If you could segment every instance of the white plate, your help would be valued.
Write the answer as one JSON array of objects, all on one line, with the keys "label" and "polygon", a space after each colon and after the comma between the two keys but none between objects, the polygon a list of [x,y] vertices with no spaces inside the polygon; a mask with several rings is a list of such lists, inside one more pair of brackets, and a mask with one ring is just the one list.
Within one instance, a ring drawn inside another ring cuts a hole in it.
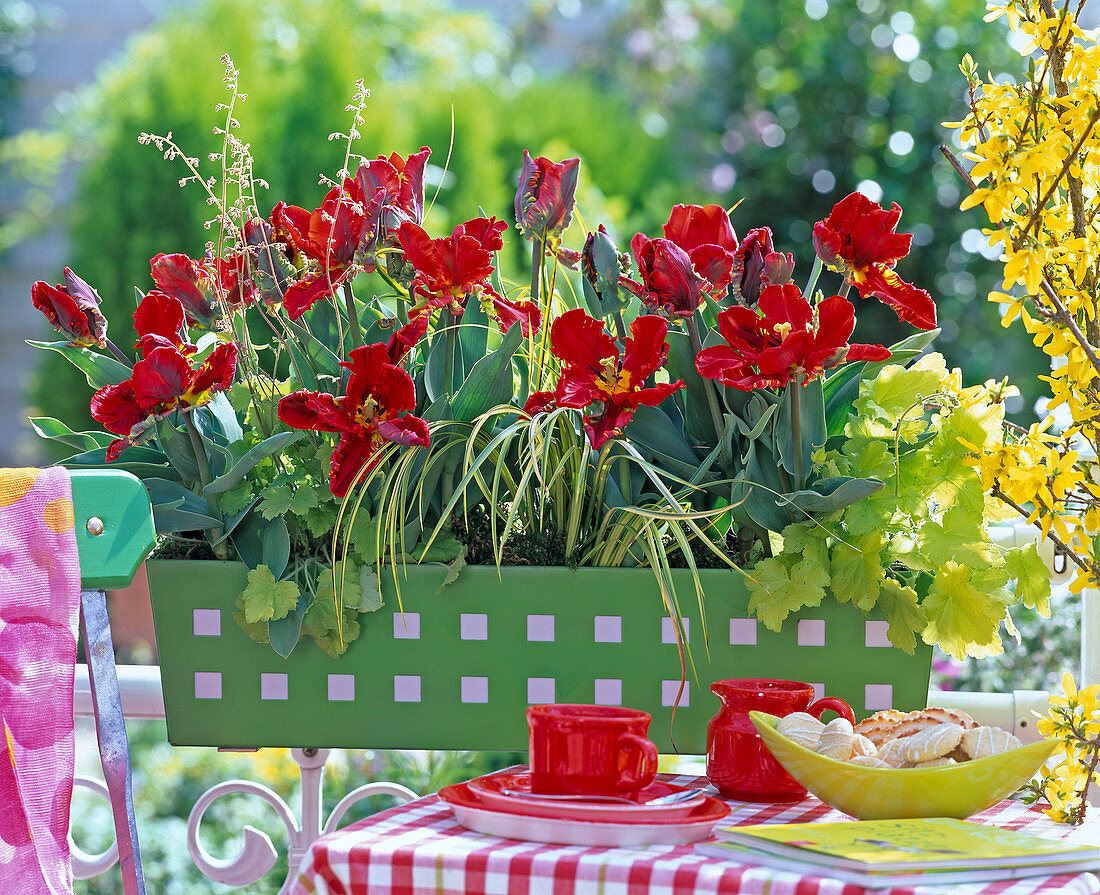
[{"label": "white plate", "polygon": [[440,789],[439,797],[452,806],[459,824],[477,832],[509,839],[519,839],[540,842],[598,847],[633,847],[657,844],[670,845],[689,844],[710,836],[716,824],[729,813],[729,807],[722,801],[709,797],[687,817],[673,821],[653,823],[636,823],[563,819],[514,814],[490,808],[478,799],[465,784],[457,784]]}]

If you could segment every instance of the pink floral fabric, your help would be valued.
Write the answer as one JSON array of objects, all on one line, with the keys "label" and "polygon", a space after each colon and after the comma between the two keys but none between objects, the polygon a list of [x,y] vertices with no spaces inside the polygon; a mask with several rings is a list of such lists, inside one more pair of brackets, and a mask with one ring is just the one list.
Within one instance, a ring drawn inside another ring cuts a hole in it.
[{"label": "pink floral fabric", "polygon": [[80,585],[70,481],[66,469],[0,469],[0,740],[0,892],[27,895],[72,895],[73,885],[67,834],[75,761],[73,695]]}]

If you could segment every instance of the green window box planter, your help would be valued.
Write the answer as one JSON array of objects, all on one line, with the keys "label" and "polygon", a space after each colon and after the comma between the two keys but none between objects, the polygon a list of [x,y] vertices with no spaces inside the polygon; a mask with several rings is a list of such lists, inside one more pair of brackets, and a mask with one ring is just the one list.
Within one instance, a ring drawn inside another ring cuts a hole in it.
[{"label": "green window box planter", "polygon": [[247,638],[233,622],[234,600],[246,582],[246,566],[236,563],[151,561],[148,568],[169,738],[174,745],[340,747],[523,750],[527,748],[526,705],[543,702],[609,703],[644,709],[654,715],[650,734],[662,752],[704,753],[707,721],[720,706],[708,683],[722,678],[773,677],[802,680],[849,701],[858,716],[890,706],[908,710],[926,705],[932,648],[921,644],[911,657],[885,641],[886,621],[832,601],[788,618],[781,633],[770,632],[747,615],[748,596],[737,572],[702,570],[709,652],[689,571],[676,584],[690,645],[687,679],[673,718],[680,682],[680,659],[652,572],[646,569],[513,567],[468,567],[441,593],[436,593],[446,571],[438,566],[408,566],[401,588],[402,614],[387,574],[383,575],[385,606],[361,619],[363,634],[336,660],[304,641],[287,660]]}]

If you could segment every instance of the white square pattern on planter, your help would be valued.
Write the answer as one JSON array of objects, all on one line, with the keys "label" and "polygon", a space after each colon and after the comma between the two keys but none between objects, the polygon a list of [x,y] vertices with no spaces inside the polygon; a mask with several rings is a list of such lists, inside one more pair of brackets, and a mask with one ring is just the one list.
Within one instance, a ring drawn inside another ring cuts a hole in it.
[{"label": "white square pattern on planter", "polygon": [[420,614],[416,612],[402,612],[398,611],[393,614],[393,635],[395,639],[407,639],[418,640],[420,636]]},{"label": "white square pattern on planter", "polygon": [[460,639],[467,640],[483,641],[488,639],[487,623],[488,619],[487,613],[461,613],[460,618]]},{"label": "white square pattern on planter", "polygon": [[[662,618],[661,633],[661,642],[667,644],[676,643],[676,626],[671,618],[666,616]],[[685,642],[690,642],[690,619],[684,618],[682,621],[683,631],[683,635]]]},{"label": "white square pattern on planter", "polygon": [[605,616],[599,615],[594,617],[594,643],[622,643],[622,616]]},{"label": "white square pattern on planter", "polygon": [[284,673],[260,673],[260,700],[288,700],[288,675]]},{"label": "white square pattern on planter", "polygon": [[866,684],[865,689],[865,701],[864,710],[873,712],[893,708],[893,684]]},{"label": "white square pattern on planter", "polygon": [[[661,683],[661,690],[662,706],[672,706],[677,704],[677,697],[680,692],[681,684],[681,680],[663,680]],[[688,706],[690,703],[690,682],[683,682],[683,691],[678,702],[680,706]]]},{"label": "white square pattern on planter", "polygon": [[555,640],[555,615],[527,615],[527,641],[532,642],[551,642]]},{"label": "white square pattern on planter", "polygon": [[865,623],[865,646],[869,648],[890,648],[892,645],[887,634],[889,622],[882,620],[867,620]]},{"label": "white square pattern on planter", "polygon": [[[290,697],[290,677],[287,673],[263,672],[252,686],[257,686],[262,701],[288,701]],[[593,615],[592,630],[594,644],[623,644],[623,617],[619,615]],[[489,704],[490,679],[485,676],[463,675],[459,679],[458,695],[462,703]],[[394,674],[393,679],[393,701],[397,703],[422,703],[422,676],[417,674]],[[556,617],[552,614],[526,614],[526,641],[531,642],[553,642],[556,637]],[[621,678],[594,678],[591,691],[593,702],[600,705],[623,705],[623,683]],[[457,635],[462,641],[488,641],[487,613],[460,613]],[[194,699],[219,700],[223,698],[222,673],[214,671],[194,671]],[[729,645],[757,646],[759,628],[757,619],[730,617],[729,622]],[[797,623],[797,642],[800,647],[821,647],[826,645],[826,622],[822,619],[800,619]],[[528,677],[526,685],[527,703],[532,704],[553,703],[559,698],[554,677]],[[886,683],[865,684],[863,711],[871,712],[894,707],[894,686]],[[397,611],[392,615],[394,640],[421,640],[421,613]],[[353,702],[356,697],[355,674],[327,674],[328,701]],[[221,611],[217,609],[193,609],[193,636],[216,637],[221,635]],[[887,648],[891,646],[887,636],[888,622],[881,620],[865,620],[864,641],[867,648]],[[680,680],[659,680],[661,706],[676,705]],[[675,644],[675,628],[671,619],[662,616],[660,638],[662,644]],[[679,700],[680,705],[689,705],[690,687],[687,683]],[[825,694],[823,683],[812,683],[817,700]],[[683,619],[684,636],[690,636],[689,619]]]},{"label": "white square pattern on planter", "polygon": [[730,618],[729,645],[757,645],[757,620],[753,618]]},{"label": "white square pattern on planter", "polygon": [[355,680],[353,674],[327,674],[328,701],[355,701]]},{"label": "white square pattern on planter", "polygon": [[594,704],[600,705],[617,706],[622,706],[622,679],[606,679],[596,678],[594,682]]},{"label": "white square pattern on planter", "polygon": [[807,646],[820,647],[825,645],[826,639],[825,621],[818,619],[803,619],[798,621],[797,630],[797,641],[799,646]]},{"label": "white square pattern on planter", "polygon": [[527,678],[527,703],[532,704],[552,703],[556,701],[556,678]]},{"label": "white square pattern on planter", "polygon": [[221,672],[194,672],[194,693],[196,699],[222,699]]},{"label": "white square pattern on planter", "polygon": [[489,682],[488,677],[462,676],[460,686],[462,703],[489,703]]},{"label": "white square pattern on planter", "polygon": [[221,612],[217,609],[193,609],[193,635],[198,636],[220,636],[221,630],[220,622]]},{"label": "white square pattern on planter", "polygon": [[394,675],[394,702],[421,702],[421,677],[417,675]]}]

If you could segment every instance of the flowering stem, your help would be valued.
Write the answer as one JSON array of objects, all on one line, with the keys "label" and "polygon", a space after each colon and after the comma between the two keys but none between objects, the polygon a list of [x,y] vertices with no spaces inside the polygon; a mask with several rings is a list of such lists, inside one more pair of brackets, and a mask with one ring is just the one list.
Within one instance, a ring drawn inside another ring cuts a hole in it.
[{"label": "flowering stem", "polygon": [[[704,379],[703,384],[716,436],[716,444],[723,446],[720,452],[720,462],[723,467],[728,469],[730,462],[723,438],[725,429],[713,384],[710,380]],[[693,316],[685,318],[685,324],[692,346],[693,355],[697,357],[702,348],[702,344],[695,317]]]},{"label": "flowering stem", "polygon": [[617,334],[620,339],[625,339],[627,335],[627,330],[622,315],[621,310],[616,310],[614,313],[614,318]]},{"label": "flowering stem", "polygon": [[349,281],[343,284],[343,293],[345,300],[349,321],[349,330],[350,330],[353,348],[357,348],[363,346],[362,334],[351,285]]},{"label": "flowering stem", "polygon": [[453,396],[453,375],[455,355],[457,347],[457,333],[456,318],[453,312],[448,308],[443,312],[446,323],[446,338],[444,362],[443,388],[448,394]]},{"label": "flowering stem", "polygon": [[126,356],[113,341],[108,338],[105,338],[105,343],[107,348],[113,356],[125,365],[132,368],[134,362]]},{"label": "flowering stem", "polygon": [[542,263],[544,252],[544,242],[541,234],[535,236],[532,241],[532,264],[530,294],[530,300],[538,307],[540,298],[540,290]]},{"label": "flowering stem", "polygon": [[384,266],[385,262],[383,257],[381,265],[376,261],[375,268],[375,272],[400,296],[409,297],[409,291],[401,286],[394,278],[390,276]]},{"label": "flowering stem", "polygon": [[792,378],[786,387],[790,403],[791,437],[794,453],[794,462],[795,488],[802,489],[805,485],[805,478],[804,463],[801,434],[800,405],[800,397],[799,390],[801,386],[796,377]]},{"label": "flowering stem", "polygon": [[[190,410],[186,410],[181,413],[189,437],[198,468],[200,481],[204,489],[211,481],[207,456],[199,432],[193,421]],[[221,513],[216,496],[211,494],[204,494],[210,514],[213,518],[220,519]],[[217,557],[224,560],[228,558],[228,551],[227,546],[224,541],[220,543],[212,543],[212,549]],[[222,536],[223,526],[219,525],[210,529],[213,542],[218,542]]]},{"label": "flowering stem", "polygon": [[817,284],[821,272],[823,268],[823,263],[819,255],[815,258],[809,279],[803,291],[803,295],[808,301],[812,301],[812,294]]}]

